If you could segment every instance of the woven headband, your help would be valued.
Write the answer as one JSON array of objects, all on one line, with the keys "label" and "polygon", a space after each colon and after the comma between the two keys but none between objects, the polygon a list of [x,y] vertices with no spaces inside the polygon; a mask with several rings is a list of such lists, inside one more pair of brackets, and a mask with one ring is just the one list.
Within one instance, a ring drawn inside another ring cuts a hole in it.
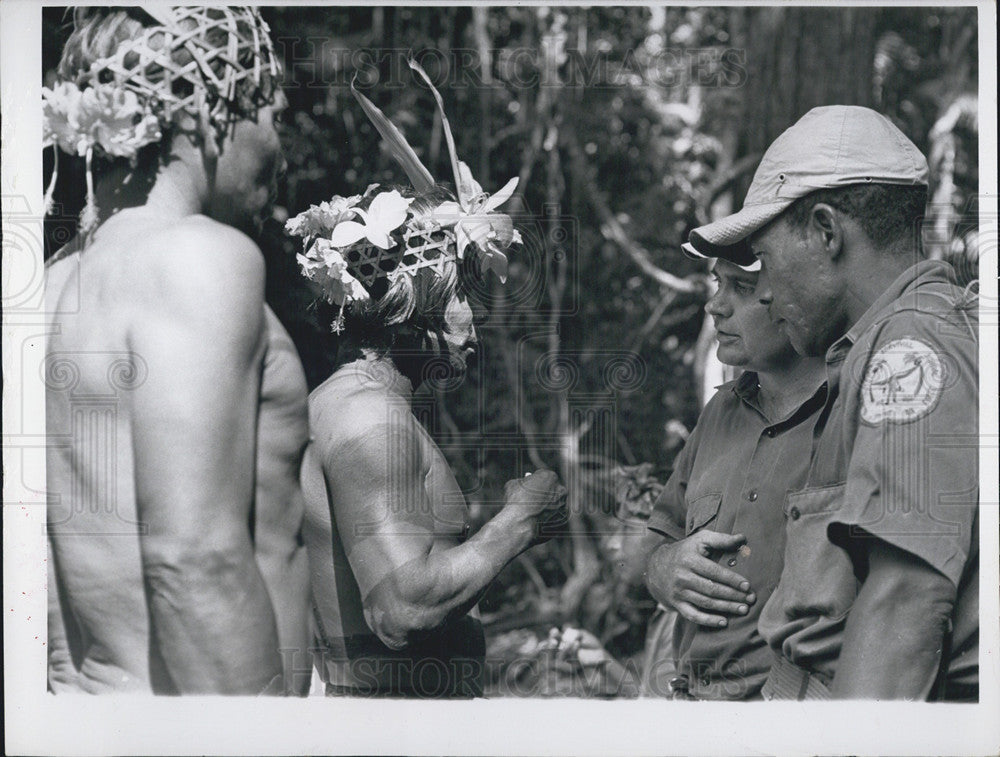
[{"label": "woven headband", "polygon": [[[257,93],[263,88],[265,71],[272,81],[278,77],[277,63],[268,28],[256,8],[248,6],[225,7],[185,6],[181,7],[149,7],[142,10],[159,22],[159,26],[148,28],[140,37],[120,45],[114,55],[94,62],[89,70],[92,82],[102,81],[109,72],[117,83],[139,95],[160,100],[167,119],[175,109],[185,110],[194,116],[198,116],[200,90],[207,90],[215,100],[211,115],[214,120],[225,107],[237,104],[239,84],[250,84]],[[191,91],[182,96],[176,93],[174,85],[177,81],[188,82]],[[178,63],[176,53],[182,50],[191,56],[186,64]],[[211,44],[208,39],[215,32],[224,37],[224,44]],[[148,78],[147,73],[151,67],[163,77]],[[138,61],[125,64],[129,56],[138,56]],[[249,65],[240,61],[249,57]]]},{"label": "woven headband", "polygon": [[[206,107],[215,138],[222,138],[230,121],[274,100],[279,70],[267,25],[254,7],[157,6],[142,9],[158,24],[144,29],[138,37],[121,42],[112,55],[94,61],[72,81],[60,81],[53,89],[43,88],[44,144],[55,146],[56,163],[46,194],[46,213],[50,213],[58,170],[58,149],[87,158],[87,202],[79,222],[82,233],[90,234],[98,217],[93,188],[92,161],[95,149],[105,156],[135,159],[141,147],[159,141],[177,111],[184,111],[199,123]],[[219,43],[210,42],[211,37],[219,37]]]}]

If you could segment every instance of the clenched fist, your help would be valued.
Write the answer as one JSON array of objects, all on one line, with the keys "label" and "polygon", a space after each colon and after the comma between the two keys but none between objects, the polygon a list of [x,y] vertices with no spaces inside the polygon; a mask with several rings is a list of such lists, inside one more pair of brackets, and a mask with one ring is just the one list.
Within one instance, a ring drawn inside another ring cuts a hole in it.
[{"label": "clenched fist", "polygon": [[540,470],[521,478],[509,480],[505,485],[505,510],[512,511],[518,518],[532,523],[534,536],[531,544],[542,543],[563,531],[568,521],[568,511],[566,506],[567,490],[560,484],[557,474],[550,470]]}]

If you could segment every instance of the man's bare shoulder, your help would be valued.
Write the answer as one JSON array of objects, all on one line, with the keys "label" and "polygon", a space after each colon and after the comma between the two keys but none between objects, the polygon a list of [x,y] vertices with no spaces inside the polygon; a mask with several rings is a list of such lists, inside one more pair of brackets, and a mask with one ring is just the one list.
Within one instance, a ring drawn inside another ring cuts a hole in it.
[{"label": "man's bare shoulder", "polygon": [[334,375],[314,390],[309,396],[309,416],[313,442],[326,452],[339,448],[352,448],[360,446],[381,446],[391,442],[408,444],[421,438],[418,425],[407,401],[374,383],[354,380],[352,376]]},{"label": "man's bare shoulder", "polygon": [[250,238],[238,230],[203,216],[192,216],[166,227],[156,227],[143,237],[137,251],[139,269],[148,288],[161,292],[165,296],[190,300],[204,297],[219,298],[231,305],[238,305],[249,298],[257,307],[263,303],[264,261],[260,249]]}]

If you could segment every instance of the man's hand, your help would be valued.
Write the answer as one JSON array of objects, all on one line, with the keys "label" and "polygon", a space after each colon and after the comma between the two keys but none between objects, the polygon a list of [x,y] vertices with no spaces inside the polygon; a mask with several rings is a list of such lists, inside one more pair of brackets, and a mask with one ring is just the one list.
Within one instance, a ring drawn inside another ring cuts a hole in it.
[{"label": "man's hand", "polygon": [[606,651],[597,637],[587,630],[580,628],[569,627],[561,631],[557,628],[550,629],[548,643],[556,649],[556,663],[563,663],[569,661],[576,660],[582,668],[588,668],[613,661],[612,655]]},{"label": "man's hand", "polygon": [[647,568],[647,586],[655,599],[665,605],[676,609],[683,618],[703,626],[725,627],[729,622],[724,615],[745,615],[756,600],[749,583],[743,576],[720,566],[711,559],[712,552],[732,552],[746,541],[742,534],[733,535],[703,529],[680,541],[662,545],[651,555]]},{"label": "man's hand", "polygon": [[539,470],[524,477],[508,481],[505,485],[505,510],[515,515],[518,519],[531,524],[533,528],[532,544],[538,544],[548,540],[564,529],[568,519],[568,511],[566,506],[567,490],[559,482],[557,474],[550,470]]}]

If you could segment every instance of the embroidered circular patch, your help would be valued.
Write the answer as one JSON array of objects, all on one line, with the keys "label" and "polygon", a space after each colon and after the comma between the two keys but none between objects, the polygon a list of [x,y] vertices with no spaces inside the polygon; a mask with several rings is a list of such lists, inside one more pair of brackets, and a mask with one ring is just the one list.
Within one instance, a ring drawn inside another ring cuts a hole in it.
[{"label": "embroidered circular patch", "polygon": [[871,358],[861,388],[861,417],[866,423],[875,424],[885,421],[904,423],[920,418],[932,409],[940,396],[944,384],[945,372],[941,358],[935,350],[923,341],[913,338],[901,338],[882,345]]}]

